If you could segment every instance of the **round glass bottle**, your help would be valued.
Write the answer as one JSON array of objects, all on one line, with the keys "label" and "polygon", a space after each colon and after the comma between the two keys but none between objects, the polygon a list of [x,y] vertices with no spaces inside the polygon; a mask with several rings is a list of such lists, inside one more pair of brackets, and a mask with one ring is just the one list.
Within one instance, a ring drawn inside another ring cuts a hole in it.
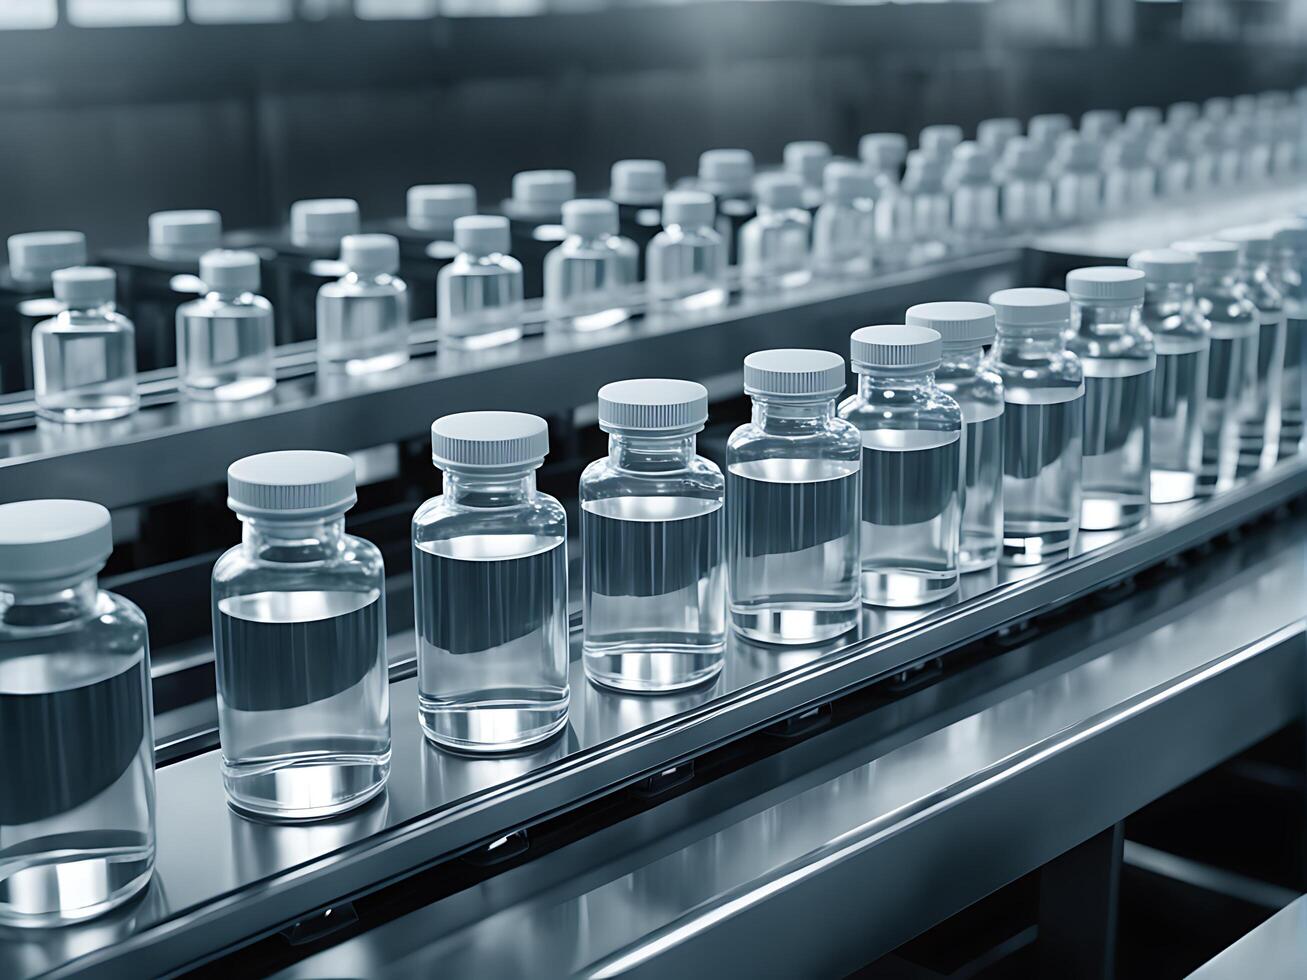
[{"label": "round glass bottle", "polygon": [[345,513],[355,502],[355,470],[347,455],[313,451],[283,451],[249,456],[228,468],[228,504],[243,522],[242,542],[219,558],[212,575],[213,620],[223,780],[233,808],[272,820],[312,820],[331,816],[361,805],[382,791],[390,769],[389,681],[386,648],[385,584],[382,555],[369,541],[345,533]]},{"label": "round glass bottle", "polygon": [[834,278],[867,276],[871,271],[874,234],[874,218],[873,203],[876,189],[873,176],[865,167],[850,161],[835,161],[826,166],[824,178],[825,201],[816,211],[813,223],[813,267],[819,275]]},{"label": "round glass bottle", "polygon": [[1151,412],[1156,361],[1152,336],[1139,319],[1145,291],[1144,274],[1138,270],[1116,266],[1075,269],[1066,276],[1067,291],[1072,300],[1072,331],[1067,347],[1080,358],[1086,386],[1082,448],[1082,529],[1105,530],[1136,526],[1147,516],[1150,501],[1151,437]]},{"label": "round glass bottle", "polygon": [[935,374],[937,385],[960,405],[965,423],[963,461],[963,502],[959,564],[963,573],[991,568],[997,563],[1002,549],[1003,503],[1003,431],[1004,391],[1001,378],[985,358],[985,347],[993,343],[996,332],[994,310],[986,304],[966,302],[940,302],[915,305],[906,312],[906,323],[936,330],[942,338],[942,361]]},{"label": "round glass bottle", "polygon": [[862,447],[861,480],[861,596],[864,603],[892,607],[920,606],[943,598],[958,590],[963,417],[959,405],[936,384],[935,373],[943,358],[939,333],[919,326],[888,325],[859,328],[851,337],[851,363],[859,378],[858,392],[842,402],[838,414],[860,430]]},{"label": "round glass bottle", "polygon": [[666,226],[650,242],[647,258],[647,285],[650,302],[664,308],[691,311],[719,306],[727,300],[725,283],[726,247],[721,235],[713,226],[715,205],[712,195],[701,191],[681,190],[670,192],[664,197],[662,215]]},{"label": "round glass bottle", "polygon": [[341,260],[348,270],[338,281],[325,284],[318,291],[316,310],[318,362],[321,368],[350,375],[361,375],[401,367],[409,360],[408,339],[409,315],[407,284],[397,276],[400,258],[398,241],[390,234],[347,235],[341,241]]},{"label": "round glass bottle", "polygon": [[0,769],[0,926],[57,926],[84,920],[123,904],[148,884],[155,857],[154,741],[147,625],[140,609],[121,597],[98,589],[96,576],[113,549],[109,512],[100,505],[80,500],[38,500],[0,505],[0,739],[6,758]]},{"label": "round glass bottle", "polygon": [[510,228],[508,219],[501,216],[470,215],[455,219],[453,226],[454,241],[460,252],[437,273],[437,304],[442,342],[449,347],[463,349],[481,349],[517,341],[523,334],[524,293],[522,265],[508,253],[510,246]]},{"label": "round glass bottle", "polygon": [[845,364],[838,354],[815,350],[771,350],[750,354],[744,361],[744,388],[753,400],[751,421],[733,431],[728,442],[726,508],[729,605],[732,627],[743,636],[764,642],[788,644],[821,642],[856,627],[859,614],[861,496],[859,474],[862,443],[857,428],[836,416],[836,400],[845,388]]},{"label": "round glass bottle", "polygon": [[512,751],[549,739],[566,725],[569,701],[568,590],[565,511],[556,499],[537,490],[535,472],[549,451],[547,424],[536,416],[512,412],[469,412],[442,417],[431,425],[433,461],[444,473],[443,492],[419,506],[412,523],[415,622],[418,652],[419,721],[428,739],[443,747],[471,754]]},{"label": "round glass bottle", "polygon": [[186,396],[204,400],[231,401],[265,394],[275,386],[273,309],[268,300],[257,293],[260,286],[260,259],[254,252],[217,250],[202,255],[198,264],[206,295],[179,307],[176,316],[177,367],[179,384]]},{"label": "round glass bottle", "polygon": [[563,224],[568,235],[560,245],[548,253],[544,261],[544,307],[554,329],[586,332],[612,327],[629,319],[629,293],[638,276],[638,250],[634,242],[619,235],[618,207],[613,201],[597,199],[579,199],[566,202],[562,207]]},{"label": "round glass bottle", "polygon": [[804,286],[811,278],[811,215],[803,208],[802,183],[796,176],[786,173],[768,173],[760,176],[756,182],[758,214],[741,227],[739,234],[739,261],[742,284],[746,290],[763,292]]},{"label": "round glass bottle", "polygon": [[1286,325],[1286,339],[1284,363],[1280,457],[1295,455],[1302,451],[1304,432],[1304,407],[1307,402],[1307,300],[1307,221],[1299,220],[1286,223],[1275,232],[1274,242],[1277,253],[1275,279],[1285,299]]},{"label": "round glass bottle", "polygon": [[1145,275],[1145,297],[1140,320],[1153,336],[1156,357],[1150,425],[1151,459],[1150,497],[1152,503],[1171,503],[1196,497],[1202,464],[1202,418],[1205,404],[1211,326],[1199,311],[1193,295],[1198,263],[1194,255],[1169,249],[1155,249],[1134,253],[1127,263]]},{"label": "round glass bottle", "polygon": [[721,671],[725,644],[725,569],[723,551],[724,478],[715,464],[696,454],[696,436],[707,420],[707,390],[698,383],[666,379],[640,379],[606,384],[598,393],[600,427],[609,434],[609,455],[588,465],[580,478],[579,493],[582,513],[584,654],[586,674],[598,684],[626,691],[653,692],[676,690],[704,682]]},{"label": "round glass bottle", "polygon": [[1004,564],[1035,565],[1065,556],[1074,548],[1081,512],[1082,437],[1084,425],[1084,375],[1079,359],[1065,348],[1070,319],[1070,298],[1061,290],[1034,288],[999,290],[988,299],[996,314],[997,337],[987,361],[1004,383],[1003,444]]}]

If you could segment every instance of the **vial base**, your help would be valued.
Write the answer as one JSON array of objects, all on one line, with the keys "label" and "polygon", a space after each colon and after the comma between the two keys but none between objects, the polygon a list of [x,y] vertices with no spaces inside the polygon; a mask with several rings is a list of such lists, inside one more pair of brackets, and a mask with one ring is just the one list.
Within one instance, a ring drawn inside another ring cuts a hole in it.
[{"label": "vial base", "polygon": [[1192,499],[1198,495],[1198,476],[1191,472],[1153,469],[1150,476],[1150,495],[1152,503],[1161,504],[1181,502]]},{"label": "vial base", "polygon": [[857,627],[860,615],[858,605],[849,606],[775,606],[763,608],[731,608],[731,623],[736,632],[750,640],[769,644],[788,645],[819,643],[841,635]]},{"label": "vial base", "polygon": [[139,401],[135,395],[89,395],[78,397],[62,397],[56,400],[37,400],[36,412],[39,417],[51,421],[63,423],[80,423],[112,420],[128,416],[138,409]]},{"label": "vial base", "polygon": [[361,357],[324,357],[320,362],[321,366],[327,370],[342,373],[349,376],[365,375],[390,370],[401,367],[409,361],[409,354],[407,350],[402,350]]},{"label": "vial base", "polygon": [[139,835],[122,834],[136,842],[79,851],[78,860],[53,857],[67,854],[68,848],[78,845],[65,834],[54,839],[25,841],[24,856],[9,858],[0,853],[0,926],[43,928],[73,924],[99,916],[126,903],[138,894],[149,882],[154,864],[155,848]]},{"label": "vial base", "polygon": [[1005,528],[1003,545],[1004,549],[1002,560],[1004,564],[1018,566],[1038,565],[1067,556],[1073,545],[1076,532],[1076,527],[1068,523],[1062,527],[1037,530],[1009,526]]},{"label": "vial base", "polygon": [[427,739],[440,747],[467,754],[511,753],[548,740],[558,734],[567,724],[570,695],[566,689],[534,692],[494,690],[468,693],[455,705],[419,696],[419,722]]},{"label": "vial base", "polygon": [[272,391],[276,383],[275,378],[270,376],[213,375],[201,378],[188,379],[182,382],[182,391],[187,398],[204,401],[236,401],[260,396]]},{"label": "vial base", "polygon": [[590,680],[600,686],[628,693],[665,693],[697,686],[715,677],[723,667],[725,642],[716,646],[688,645],[682,648],[663,645],[653,648],[638,649],[636,645],[610,646],[600,651],[586,650],[584,656],[585,671]]},{"label": "vial base", "polygon": [[1001,548],[998,538],[987,535],[972,535],[964,530],[959,553],[959,569],[962,574],[986,570],[995,566],[999,562]]},{"label": "vial base", "polygon": [[1149,502],[1142,494],[1112,493],[1104,491],[1093,491],[1086,489],[1082,501],[1080,528],[1093,531],[1122,529],[1139,525],[1148,514]]},{"label": "vial base", "polygon": [[391,753],[369,754],[334,754],[288,751],[286,745],[273,745],[260,752],[251,752],[252,761],[223,767],[224,783],[230,804],[236,809],[263,819],[278,821],[302,821],[328,818],[363,805],[383,790],[389,773]]},{"label": "vial base", "polygon": [[627,322],[631,316],[631,311],[624,307],[612,307],[590,312],[580,312],[550,320],[547,327],[550,331],[560,333],[591,333],[616,327]]},{"label": "vial base", "polygon": [[523,330],[520,324],[502,326],[503,328],[464,333],[445,330],[440,336],[440,344],[447,349],[462,350],[483,350],[516,342],[522,338]]},{"label": "vial base", "polygon": [[959,587],[959,576],[957,570],[941,571],[901,568],[864,568],[861,573],[862,602],[869,605],[896,608],[912,607],[930,604],[953,594]]}]

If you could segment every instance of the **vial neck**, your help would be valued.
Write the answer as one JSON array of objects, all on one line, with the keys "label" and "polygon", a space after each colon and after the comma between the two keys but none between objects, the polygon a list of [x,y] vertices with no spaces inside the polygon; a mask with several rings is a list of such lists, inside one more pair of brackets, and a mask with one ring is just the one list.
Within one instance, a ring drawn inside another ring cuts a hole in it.
[{"label": "vial neck", "polygon": [[[1021,356],[1030,356],[1051,355],[1060,351],[1064,343],[1063,337],[1064,327],[1059,326],[1049,329],[1046,325],[1037,328],[1003,325],[999,328],[994,349],[1001,354],[1009,353]],[[1068,322],[1065,327],[1070,327]]]},{"label": "vial neck", "polygon": [[243,517],[242,544],[252,558],[268,561],[287,562],[319,561],[339,553],[344,548],[345,522],[343,514],[315,520],[289,521]]},{"label": "vial neck", "polygon": [[686,468],[696,455],[696,437],[695,433],[667,435],[635,435],[619,433],[609,433],[609,460],[616,468],[637,472],[651,473],[682,469]]},{"label": "vial neck", "polygon": [[957,373],[967,372],[973,373],[979,370],[984,357],[984,348],[980,345],[968,348],[944,348],[940,371],[947,371]]},{"label": "vial neck", "polygon": [[1194,285],[1190,283],[1162,283],[1147,286],[1143,314],[1148,317],[1154,314],[1161,316],[1171,315],[1185,309],[1194,302]]},{"label": "vial neck", "polygon": [[362,273],[350,270],[344,277],[342,281],[352,284],[373,285],[383,286],[392,283],[394,279],[393,275],[386,273]]},{"label": "vial neck", "polygon": [[1130,322],[1138,317],[1139,306],[1131,303],[1119,304],[1075,304],[1074,314],[1077,331],[1082,335],[1093,335],[1107,333],[1121,333]]},{"label": "vial neck", "polygon": [[828,422],[836,415],[836,401],[834,397],[808,398],[785,398],[770,396],[754,395],[752,406],[752,423],[765,431],[783,434],[816,428]]},{"label": "vial neck", "polygon": [[870,400],[888,391],[929,386],[934,383],[936,373],[932,370],[898,374],[879,374],[860,373],[858,379],[859,396],[865,400]]},{"label": "vial neck", "polygon": [[450,469],[444,472],[444,495],[453,502],[463,506],[492,508],[516,505],[533,500],[537,492],[535,469],[522,470],[479,472]]},{"label": "vial neck", "polygon": [[0,583],[0,624],[18,627],[40,627],[55,626],[84,619],[94,614],[98,592],[97,576],[93,573],[62,581],[30,583]]},{"label": "vial neck", "polygon": [[206,299],[211,302],[217,302],[232,305],[248,305],[253,295],[249,291],[241,290],[214,290],[206,292]]},{"label": "vial neck", "polygon": [[92,305],[68,305],[65,310],[70,317],[90,318],[106,318],[115,312],[116,307],[112,300],[104,303]]}]

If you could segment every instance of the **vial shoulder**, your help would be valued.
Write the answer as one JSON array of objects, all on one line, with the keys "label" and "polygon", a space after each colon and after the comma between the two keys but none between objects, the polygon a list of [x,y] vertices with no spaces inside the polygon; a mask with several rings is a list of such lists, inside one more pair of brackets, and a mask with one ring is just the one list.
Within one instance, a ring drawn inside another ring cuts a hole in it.
[{"label": "vial shoulder", "polygon": [[412,521],[412,535],[415,543],[478,534],[528,533],[566,535],[566,511],[558,501],[548,494],[537,492],[530,500],[504,507],[471,507],[460,504],[444,493],[431,498],[417,508]]},{"label": "vial shoulder", "polygon": [[845,455],[856,458],[862,444],[858,428],[845,418],[832,417],[816,426],[806,426],[791,432],[771,432],[752,422],[737,427],[727,440],[727,465],[753,459],[775,457],[806,458],[838,458]]},{"label": "vial shoulder", "polygon": [[725,482],[723,474],[717,465],[704,457],[695,455],[685,467],[672,470],[643,472],[624,469],[616,466],[607,458],[598,459],[588,465],[582,474],[579,486],[579,494],[582,502],[626,496],[710,495],[724,491]]}]

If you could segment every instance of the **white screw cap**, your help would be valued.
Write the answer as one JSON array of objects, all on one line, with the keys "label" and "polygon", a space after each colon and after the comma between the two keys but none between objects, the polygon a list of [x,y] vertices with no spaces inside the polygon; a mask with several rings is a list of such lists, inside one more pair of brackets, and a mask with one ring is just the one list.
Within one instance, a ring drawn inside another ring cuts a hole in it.
[{"label": "white screw cap", "polygon": [[808,187],[822,187],[824,167],[831,161],[832,153],[830,146],[825,142],[809,140],[787,143],[783,150],[784,170],[799,177]]},{"label": "white screw cap", "polygon": [[12,278],[18,282],[38,285],[50,283],[52,273],[57,269],[83,265],[87,262],[87,248],[84,233],[72,231],[39,231],[12,235],[7,239],[8,259]]},{"label": "white screw cap", "polygon": [[0,505],[0,581],[7,584],[53,582],[91,573],[104,565],[112,550],[111,520],[108,510],[99,504],[82,500],[64,499],[22,501]]},{"label": "white screw cap", "polygon": [[713,149],[702,152],[699,159],[698,174],[699,181],[704,190],[717,195],[748,197],[751,193],[755,168],[754,157],[750,151],[742,149]]},{"label": "white screw cap", "polygon": [[495,253],[508,254],[511,245],[509,220],[505,217],[496,215],[470,215],[454,219],[453,228],[454,242],[461,251],[477,255],[486,255]]},{"label": "white screw cap", "polygon": [[357,234],[344,237],[341,241],[341,261],[353,272],[359,275],[391,275],[398,271],[400,259],[399,242],[394,236],[386,234]]},{"label": "white screw cap", "polygon": [[475,189],[471,184],[437,184],[417,185],[408,189],[406,197],[406,220],[411,227],[422,230],[441,231],[451,228],[456,219],[477,213],[477,198]]},{"label": "white screw cap", "polygon": [[213,210],[175,210],[152,213],[148,218],[149,238],[149,252],[161,257],[197,257],[204,252],[221,247],[222,224],[220,214]]},{"label": "white screw cap", "polygon": [[303,200],[292,203],[290,214],[290,237],[293,244],[304,247],[321,247],[328,248],[338,245],[345,236],[357,234],[360,227],[358,203],[350,198]]},{"label": "white screw cap", "polygon": [[663,200],[663,225],[678,225],[688,227],[698,227],[711,226],[715,216],[715,202],[713,196],[706,192],[687,190],[675,190],[667,193]]},{"label": "white screw cap", "polygon": [[112,303],[115,297],[116,275],[112,269],[92,266],[80,266],[56,270],[52,275],[55,298],[69,309],[86,309]]},{"label": "white screw cap", "polygon": [[635,159],[619,161],[613,164],[610,174],[610,200],[625,205],[656,207],[667,190],[666,167],[661,161],[653,160]]},{"label": "white screw cap", "polygon": [[199,265],[200,279],[209,290],[221,292],[257,292],[260,285],[260,261],[258,255],[251,251],[229,250],[213,250],[201,256]]},{"label": "white screw cap", "polygon": [[592,238],[617,234],[619,221],[617,205],[612,200],[598,199],[577,199],[568,201],[562,207],[562,217],[564,229],[570,235]]}]

